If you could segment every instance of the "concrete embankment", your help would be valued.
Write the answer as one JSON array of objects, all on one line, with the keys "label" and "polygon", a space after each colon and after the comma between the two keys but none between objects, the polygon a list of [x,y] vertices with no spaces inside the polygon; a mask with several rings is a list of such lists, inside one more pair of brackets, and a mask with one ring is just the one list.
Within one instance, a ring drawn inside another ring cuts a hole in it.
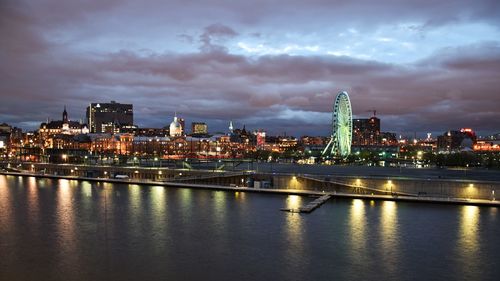
[{"label": "concrete embankment", "polygon": [[376,194],[360,194],[331,191],[306,190],[302,189],[289,189],[270,188],[270,189],[229,186],[202,184],[185,183],[166,181],[158,181],[135,179],[92,178],[88,177],[40,174],[25,172],[16,172],[0,171],[0,174],[7,175],[57,179],[76,180],[98,182],[103,182],[125,184],[150,185],[183,188],[189,188],[238,192],[272,193],[277,194],[284,194],[318,196],[331,195],[332,198],[353,198],[369,200],[382,200],[401,201],[427,203],[454,204],[467,205],[472,205],[500,207],[500,202],[493,200],[471,199],[455,198],[451,197],[445,198],[441,197],[421,196],[417,197],[413,196],[390,195]]}]

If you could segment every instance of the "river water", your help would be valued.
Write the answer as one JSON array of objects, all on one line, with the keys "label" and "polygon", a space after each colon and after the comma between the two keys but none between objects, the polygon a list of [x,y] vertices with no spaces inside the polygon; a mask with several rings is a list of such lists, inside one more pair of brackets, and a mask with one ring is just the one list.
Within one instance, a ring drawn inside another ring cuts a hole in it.
[{"label": "river water", "polygon": [[0,175],[0,280],[500,280],[500,214],[497,208],[483,207],[340,199],[330,200],[311,214],[294,214],[278,211],[283,207],[298,207],[313,199],[308,197],[215,191],[120,184],[94,183],[84,181],[43,179]]}]

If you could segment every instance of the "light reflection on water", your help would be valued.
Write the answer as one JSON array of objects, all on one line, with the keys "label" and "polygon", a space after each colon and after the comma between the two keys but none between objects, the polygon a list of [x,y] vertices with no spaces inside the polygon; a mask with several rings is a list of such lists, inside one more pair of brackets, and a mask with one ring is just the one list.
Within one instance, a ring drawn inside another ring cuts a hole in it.
[{"label": "light reflection on water", "polygon": [[[227,206],[225,205],[227,204],[226,199],[228,193],[226,192],[220,191],[216,191],[214,194],[213,198],[214,218],[216,224],[220,226],[222,226],[226,215]],[[223,230],[223,229],[218,228],[218,229]]]},{"label": "light reflection on water", "polygon": [[153,216],[152,217],[153,223],[157,222],[162,221],[165,215],[166,203],[165,198],[166,200],[166,196],[165,187],[159,186],[153,186],[151,189],[151,204],[152,212]]},{"label": "light reflection on water", "polygon": [[397,275],[398,263],[400,259],[399,252],[400,247],[399,245],[400,239],[398,231],[397,210],[397,203],[393,201],[383,201],[381,208],[381,218],[380,225],[381,229],[382,255],[382,263],[386,272],[392,275]]},{"label": "light reflection on water", "polygon": [[[149,222],[151,226],[151,233],[148,233],[149,238],[151,241],[150,245],[150,250],[155,252],[162,253],[166,251],[166,247],[165,242],[167,236],[166,234],[168,230],[167,223],[167,209],[166,192],[165,187],[161,186],[153,186],[148,194],[150,198],[149,206],[148,206],[151,210],[151,214]],[[144,233],[145,237],[148,234]]]},{"label": "light reflection on water", "polygon": [[13,208],[10,203],[11,198],[10,200],[11,195],[10,188],[7,182],[7,177],[5,176],[0,176],[0,228],[2,225],[6,225],[12,220],[11,217],[13,209]]},{"label": "light reflection on water", "polygon": [[137,220],[141,213],[141,200],[142,202],[141,193],[141,189],[140,185],[132,184],[128,186],[129,196],[129,212],[134,220]]},{"label": "light reflection on water", "polygon": [[73,265],[78,262],[76,248],[75,225],[73,197],[70,180],[60,179],[56,190],[56,196],[57,202],[56,206],[57,230],[56,234],[58,238],[57,241],[59,245],[60,264],[59,265],[64,272],[67,273]]},{"label": "light reflection on water", "polygon": [[[197,280],[214,277],[227,280],[353,280],[358,276],[366,280],[429,280],[437,274],[450,280],[500,280],[500,271],[494,266],[500,258],[500,227],[498,209],[463,206],[447,206],[393,202],[332,199],[310,214],[295,214],[278,211],[284,205],[288,208],[297,208],[314,199],[294,195],[286,196],[171,188],[156,186],[121,185],[58,180],[34,180],[27,177],[23,180],[0,176],[0,280]],[[438,229],[430,234],[423,230],[437,225]],[[427,259],[436,256],[451,257],[447,259]],[[108,230],[110,239],[103,240]],[[38,220],[39,227],[30,227]],[[104,228],[106,219],[109,226]]]},{"label": "light reflection on water", "polygon": [[33,227],[38,225],[39,219],[39,200],[38,195],[39,191],[38,190],[37,181],[35,177],[30,177],[28,181],[27,200],[27,207],[29,215],[30,222],[30,226]]},{"label": "light reflection on water", "polygon": [[192,194],[192,190],[187,188],[181,188],[180,190],[179,188],[180,196],[180,203],[182,207],[181,212],[182,218],[186,221],[190,219],[192,211],[192,199],[193,201]]},{"label": "light reflection on water", "polygon": [[[141,231],[141,227],[143,222],[142,217],[143,219],[142,197],[141,190],[142,190],[141,186],[134,184],[129,184],[128,187],[128,210],[127,230],[132,241],[140,238]],[[117,216],[120,214],[116,214]],[[115,213],[112,214],[115,215]]]},{"label": "light reflection on water", "polygon": [[355,260],[361,260],[366,246],[366,222],[365,201],[360,199],[353,199],[350,209],[350,213],[349,218],[350,218],[349,225],[352,251],[351,255],[355,256]]},{"label": "light reflection on water", "polygon": [[479,220],[479,207],[475,206],[462,206],[460,214],[460,224],[459,241],[460,248],[464,250],[468,253],[467,256],[474,256],[478,249],[478,242]]},{"label": "light reflection on water", "polygon": [[476,269],[478,266],[478,260],[480,260],[479,251],[479,231],[480,223],[479,225],[480,208],[476,206],[461,206],[459,216],[459,225],[457,247],[458,254],[461,256],[462,265],[461,269],[462,273],[466,280],[472,276],[468,276],[469,269]]},{"label": "light reflection on water", "polygon": [[301,216],[300,214],[292,213],[288,213],[286,217],[286,227],[287,239],[292,247],[296,247],[301,248],[304,246],[302,242],[303,242],[302,221]]},{"label": "light reflection on water", "polygon": [[244,202],[246,197],[245,198],[246,194],[245,192],[235,192],[234,195],[235,199],[241,202]]},{"label": "light reflection on water", "polygon": [[92,197],[92,191],[93,193],[92,186],[89,182],[88,182],[82,182],[81,185],[81,192],[84,198],[85,197]]},{"label": "light reflection on water", "polygon": [[289,209],[297,209],[303,205],[303,198],[302,196],[294,195],[289,195],[286,200],[286,208]]},{"label": "light reflection on water", "polygon": [[[285,213],[285,229],[287,245],[287,250],[286,259],[288,262],[288,266],[298,265],[296,263],[305,263],[305,260],[303,259],[305,250],[307,246],[305,243],[305,233],[303,227],[303,219],[301,214],[295,213]],[[303,197],[295,195],[289,195],[286,200],[286,207],[295,209],[302,206]]]}]

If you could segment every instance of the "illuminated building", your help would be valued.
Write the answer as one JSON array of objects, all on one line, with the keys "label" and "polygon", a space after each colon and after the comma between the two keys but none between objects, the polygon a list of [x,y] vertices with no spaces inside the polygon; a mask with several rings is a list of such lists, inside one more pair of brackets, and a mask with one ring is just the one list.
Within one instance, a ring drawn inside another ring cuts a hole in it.
[{"label": "illuminated building", "polygon": [[380,119],[374,116],[368,119],[353,119],[353,136],[352,145],[376,145],[380,144]]},{"label": "illuminated building", "polygon": [[65,107],[62,116],[62,120],[54,121],[50,121],[45,123],[41,123],[39,130],[39,133],[42,140],[54,135],[60,134],[71,135],[84,134],[89,133],[89,129],[88,129],[86,124],[83,124],[79,122],[69,120],[68,115]]},{"label": "illuminated building", "polygon": [[183,128],[181,123],[180,123],[178,118],[176,114],[175,113],[174,119],[171,123],[169,127],[169,133],[170,137],[177,137],[182,136],[183,132]]},{"label": "illuminated building", "polygon": [[257,148],[263,148],[266,143],[266,133],[264,131],[260,130],[255,133],[256,134]]},{"label": "illuminated building", "polygon": [[126,127],[121,129],[122,133],[128,133],[133,134],[136,136],[143,136],[154,137],[156,136],[161,137],[165,137],[169,135],[169,129],[167,128],[139,128],[135,126],[131,127]]},{"label": "illuminated building", "polygon": [[2,157],[5,153],[10,142],[11,133],[12,131],[12,127],[5,123],[1,123],[3,124],[0,124],[0,157]]},{"label": "illuminated building", "polygon": [[475,132],[470,128],[461,128],[460,132],[468,136],[468,137],[474,141],[475,141],[477,137],[476,136]]},{"label": "illuminated building", "polygon": [[231,142],[242,143],[249,143],[251,135],[247,132],[246,127],[244,124],[242,129],[233,129],[233,130],[230,136],[231,140]]},{"label": "illuminated building", "polygon": [[[127,154],[138,155],[156,155],[162,157],[164,155],[168,155],[174,152],[175,144],[174,146],[174,141],[167,137],[147,137],[143,136],[137,137],[137,136],[133,138],[129,151],[127,151]],[[182,141],[182,139],[180,138],[176,140],[177,142]]]},{"label": "illuminated building", "polygon": [[90,132],[95,133],[115,133],[119,132],[121,127],[128,126],[133,126],[133,104],[126,104],[116,103],[114,100],[109,103],[91,103],[87,108],[87,119],[89,126]]},{"label": "illuminated building", "polygon": [[10,134],[12,130],[12,127],[6,123],[2,123],[1,125],[0,123],[0,134],[5,134],[3,133],[8,134],[6,133]]},{"label": "illuminated building", "polygon": [[397,145],[398,143],[398,141],[395,133],[385,132],[381,132],[380,134],[379,143],[382,145]]},{"label": "illuminated building", "polygon": [[474,151],[483,152],[500,152],[500,141],[490,141],[480,140],[482,141],[478,141],[473,145],[473,149]]},{"label": "illuminated building", "polygon": [[443,151],[453,151],[467,149],[473,149],[473,144],[476,139],[475,134],[471,129],[463,129],[459,131],[451,131],[445,132],[442,136],[438,136],[437,143],[438,150]]},{"label": "illuminated building", "polygon": [[192,122],[191,128],[193,136],[194,135],[204,135],[208,134],[208,128],[206,123],[198,122]]},{"label": "illuminated building", "polygon": [[296,149],[298,142],[299,141],[295,138],[290,136],[283,136],[285,137],[280,137],[278,138],[278,142],[279,152],[282,152]]},{"label": "illuminated building", "polygon": [[307,136],[303,136],[302,138],[301,136],[300,143],[304,146],[313,146],[311,145],[318,146],[324,146],[325,144],[325,138],[323,137],[317,137]]}]

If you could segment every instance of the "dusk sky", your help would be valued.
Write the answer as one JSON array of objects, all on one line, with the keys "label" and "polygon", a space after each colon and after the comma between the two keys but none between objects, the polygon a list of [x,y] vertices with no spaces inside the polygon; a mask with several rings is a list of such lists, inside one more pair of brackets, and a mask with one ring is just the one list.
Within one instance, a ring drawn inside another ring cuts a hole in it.
[{"label": "dusk sky", "polygon": [[441,1],[431,0],[393,1],[302,1],[225,1],[219,0],[191,1],[130,1],[0,0],[0,121],[32,130],[48,118],[59,119],[65,104],[72,120],[84,119],[86,106],[91,102],[110,102],[133,103],[135,124],[146,127],[161,127],[171,123],[175,111],[187,120],[208,122],[210,131],[226,130],[230,119],[239,127],[244,124],[251,129],[265,128],[271,135],[286,132],[293,135],[328,135],[333,99],[338,91],[345,90],[349,92],[355,117],[369,117],[374,108],[382,121],[382,130],[406,134],[431,132],[438,133],[463,127],[471,127],[483,134],[500,132],[500,1]]}]

